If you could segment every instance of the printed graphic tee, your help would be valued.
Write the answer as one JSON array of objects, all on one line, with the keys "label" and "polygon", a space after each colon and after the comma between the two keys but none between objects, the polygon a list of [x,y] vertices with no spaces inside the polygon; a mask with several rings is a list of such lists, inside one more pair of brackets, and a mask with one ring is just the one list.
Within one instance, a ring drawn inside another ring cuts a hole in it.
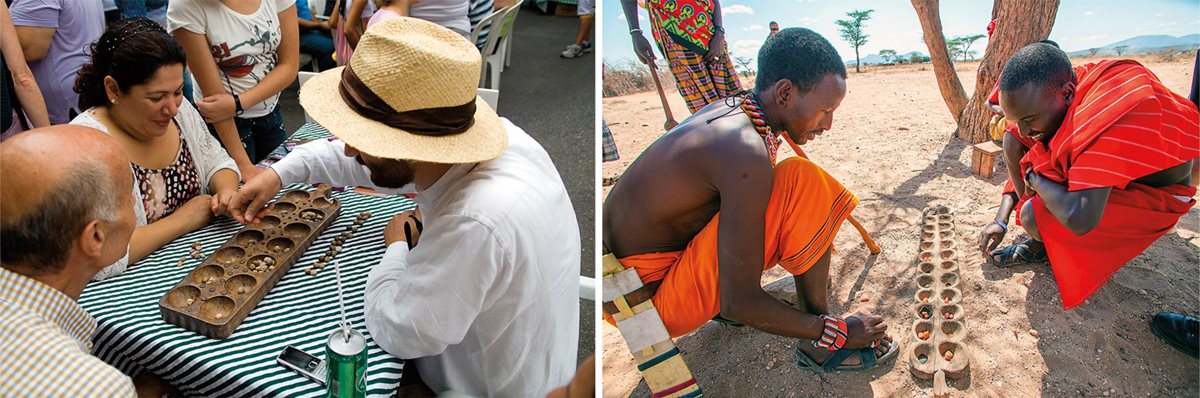
[{"label": "printed graphic tee", "polygon": [[[221,82],[229,94],[241,94],[258,84],[278,63],[277,50],[281,41],[278,13],[294,5],[294,0],[261,0],[259,7],[253,14],[241,14],[214,0],[174,0],[169,3],[167,15],[170,32],[182,29],[206,36],[210,51],[219,69]],[[277,106],[279,93],[277,93],[261,102],[245,108],[241,118],[252,118],[267,115]],[[199,83],[193,85],[193,99],[203,98]]]}]

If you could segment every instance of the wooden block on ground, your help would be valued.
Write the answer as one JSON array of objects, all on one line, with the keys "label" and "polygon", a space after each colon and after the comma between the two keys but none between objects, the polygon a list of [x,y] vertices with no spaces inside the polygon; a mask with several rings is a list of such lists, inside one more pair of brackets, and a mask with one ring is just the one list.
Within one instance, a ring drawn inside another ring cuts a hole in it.
[{"label": "wooden block on ground", "polygon": [[971,166],[974,173],[985,178],[989,178],[993,175],[996,155],[1002,152],[1001,148],[993,142],[988,141],[973,145],[972,162]]}]

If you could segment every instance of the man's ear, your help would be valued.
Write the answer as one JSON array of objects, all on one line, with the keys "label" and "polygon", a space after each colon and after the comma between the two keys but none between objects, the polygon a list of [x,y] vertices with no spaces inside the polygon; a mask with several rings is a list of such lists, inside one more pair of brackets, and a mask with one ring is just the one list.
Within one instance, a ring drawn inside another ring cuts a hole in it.
[{"label": "man's ear", "polygon": [[98,258],[102,255],[102,251],[107,235],[99,220],[91,220],[82,230],[76,243],[80,249],[87,257]]},{"label": "man's ear", "polygon": [[1076,85],[1074,81],[1069,81],[1060,86],[1060,96],[1064,98],[1064,99],[1068,106],[1073,101],[1073,97],[1075,93]]},{"label": "man's ear", "polygon": [[794,95],[794,84],[788,79],[781,79],[772,86],[776,100],[776,103],[782,108],[786,108],[790,101],[795,100]]}]

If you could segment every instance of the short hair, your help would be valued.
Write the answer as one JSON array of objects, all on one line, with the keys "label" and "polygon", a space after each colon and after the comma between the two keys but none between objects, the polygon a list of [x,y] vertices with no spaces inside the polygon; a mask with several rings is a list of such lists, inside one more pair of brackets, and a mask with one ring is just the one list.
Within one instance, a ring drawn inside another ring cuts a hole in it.
[{"label": "short hair", "polygon": [[136,17],[111,24],[98,40],[90,45],[90,62],[82,66],[77,74],[73,89],[79,95],[78,106],[82,109],[109,105],[109,100],[104,85],[104,78],[109,75],[115,79],[120,90],[125,92],[134,86],[147,83],[161,67],[178,64],[186,66],[186,55],[180,44],[158,24],[144,17]]},{"label": "short hair", "polygon": [[845,65],[834,47],[821,35],[809,29],[793,27],[781,30],[767,40],[758,52],[758,67],[755,90],[760,91],[782,79],[788,79],[796,86],[799,92],[804,93],[811,91],[826,75],[833,74],[843,78],[847,77]]},{"label": "short hair", "polygon": [[1005,91],[1015,90],[1031,83],[1043,88],[1057,87],[1075,79],[1071,63],[1065,52],[1058,48],[1049,44],[1041,43],[1034,43],[1019,49],[1005,64],[1002,71],[1000,83],[1000,90]]},{"label": "short hair", "polygon": [[46,191],[40,202],[18,217],[7,216],[0,223],[0,262],[21,267],[33,276],[57,273],[63,269],[69,252],[85,226],[94,219],[112,222],[117,220],[119,201],[110,167],[102,160],[80,160],[80,161],[65,173],[63,179]]}]

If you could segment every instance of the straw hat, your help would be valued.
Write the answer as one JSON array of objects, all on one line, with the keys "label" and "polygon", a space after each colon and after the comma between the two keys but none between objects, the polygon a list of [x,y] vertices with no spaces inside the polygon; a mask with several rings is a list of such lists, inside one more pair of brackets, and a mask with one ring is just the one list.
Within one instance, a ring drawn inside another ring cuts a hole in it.
[{"label": "straw hat", "polygon": [[507,148],[507,133],[496,113],[476,93],[482,62],[478,49],[457,33],[433,23],[413,18],[399,17],[374,25],[362,37],[348,66],[331,69],[311,78],[301,89],[299,96],[301,105],[312,118],[350,146],[374,157],[442,163],[471,163],[497,158]]}]

